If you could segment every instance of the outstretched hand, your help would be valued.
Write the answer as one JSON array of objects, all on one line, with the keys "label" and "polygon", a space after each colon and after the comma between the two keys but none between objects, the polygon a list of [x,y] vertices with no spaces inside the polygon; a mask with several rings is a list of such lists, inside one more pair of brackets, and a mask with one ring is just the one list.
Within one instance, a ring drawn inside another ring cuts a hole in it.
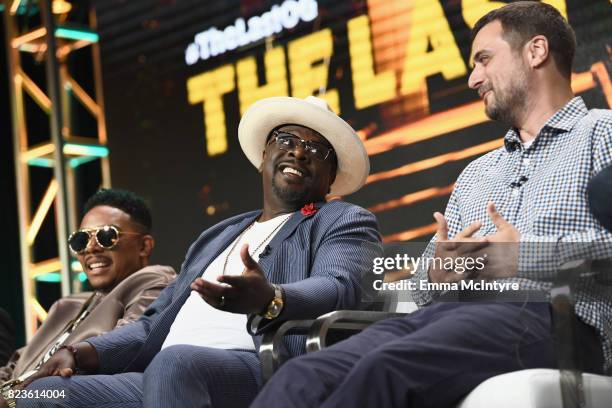
[{"label": "outstretched hand", "polygon": [[203,299],[212,306],[218,309],[234,313],[248,314],[264,312],[274,297],[274,289],[267,279],[259,264],[252,258],[248,251],[248,244],[244,244],[240,251],[240,255],[245,268],[241,275],[222,275],[217,278],[219,284],[198,278],[191,284],[191,288],[200,294]]}]

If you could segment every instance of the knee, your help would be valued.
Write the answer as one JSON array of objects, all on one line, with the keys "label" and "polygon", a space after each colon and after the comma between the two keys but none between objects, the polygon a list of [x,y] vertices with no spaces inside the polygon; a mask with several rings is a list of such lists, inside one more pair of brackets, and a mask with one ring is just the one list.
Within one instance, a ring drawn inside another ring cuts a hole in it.
[{"label": "knee", "polygon": [[[304,361],[307,356],[301,356],[298,358],[293,358],[281,365],[274,375],[274,378],[286,378],[297,373],[301,376],[305,374],[303,373],[311,368],[307,361]],[[283,373],[279,375],[279,373]]]},{"label": "knee", "polygon": [[282,372],[286,374],[300,372],[300,375],[307,373],[305,372],[316,371],[317,366],[320,366],[321,362],[320,356],[324,352],[319,351],[316,353],[312,353],[303,355],[290,359],[281,366],[279,371],[282,370]]},{"label": "knee", "polygon": [[63,378],[58,376],[50,376],[42,378],[36,380],[27,386],[27,390],[34,390],[53,389],[57,389],[62,388],[62,384]]},{"label": "knee", "polygon": [[189,346],[181,345],[173,345],[162,350],[157,354],[145,371],[149,378],[152,373],[155,376],[159,375],[170,376],[175,379],[190,376],[194,362]]},{"label": "knee", "polygon": [[360,359],[356,365],[359,371],[368,373],[369,375],[376,376],[382,376],[384,372],[395,365],[397,357],[393,353],[393,352],[384,348],[379,348],[368,353]]},{"label": "knee", "polygon": [[62,405],[58,399],[46,398],[27,398],[28,392],[35,394],[38,392],[39,394],[53,392],[61,393],[64,395],[66,391],[63,386],[61,377],[52,376],[39,379],[33,382],[24,390],[26,398],[22,398],[16,399],[16,406],[20,408],[49,407],[58,407]]},{"label": "knee", "polygon": [[329,377],[325,373],[330,372],[330,363],[332,360],[325,358],[327,350],[325,350],[303,355],[291,359],[284,363],[274,375],[272,378],[276,381],[280,379],[285,379],[285,382],[292,383],[296,378],[307,379],[310,381],[315,381],[322,376]]}]

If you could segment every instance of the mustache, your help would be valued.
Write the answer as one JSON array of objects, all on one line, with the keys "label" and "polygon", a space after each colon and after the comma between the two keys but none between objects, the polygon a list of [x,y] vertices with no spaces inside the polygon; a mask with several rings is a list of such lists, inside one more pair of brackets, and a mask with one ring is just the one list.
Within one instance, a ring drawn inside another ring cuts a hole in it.
[{"label": "mustache", "polygon": [[482,85],[482,86],[478,88],[478,93],[480,98],[483,98],[484,94],[489,91],[492,90],[492,86],[489,84],[485,85]]}]

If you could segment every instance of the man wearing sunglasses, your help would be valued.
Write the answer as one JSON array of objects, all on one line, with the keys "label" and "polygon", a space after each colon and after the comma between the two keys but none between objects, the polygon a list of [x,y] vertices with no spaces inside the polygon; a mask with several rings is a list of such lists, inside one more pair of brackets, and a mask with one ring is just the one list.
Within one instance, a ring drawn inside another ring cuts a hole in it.
[{"label": "man wearing sunglasses", "polygon": [[[324,100],[312,96],[305,99],[274,97],[258,101],[245,112],[238,129],[240,144],[246,156],[262,175],[263,208],[228,219],[204,231],[188,251],[179,276],[160,296],[137,323],[77,344],[58,354],[43,368],[47,374],[72,378],[47,377],[34,382],[28,389],[64,389],[68,398],[52,401],[66,407],[121,407],[126,406],[167,407],[247,407],[262,385],[260,362],[257,353],[261,342],[261,334],[287,320],[313,318],[333,310],[356,308],[362,299],[360,279],[371,270],[373,259],[383,254],[375,216],[366,210],[339,200],[327,200],[328,196],[346,195],[355,192],[364,184],[369,172],[369,160],[363,144],[353,129],[332,111]],[[305,351],[305,336],[287,336],[284,346],[291,356]],[[23,406],[48,406],[50,401],[31,399]],[[76,371],[104,375],[71,375]]]},{"label": "man wearing sunglasses", "polygon": [[92,336],[101,334],[135,321],[175,277],[175,272],[171,267],[158,265],[148,266],[150,254],[154,246],[154,239],[150,234],[152,225],[150,213],[143,200],[130,192],[121,190],[107,189],[98,192],[87,201],[79,230],[71,234],[68,240],[70,250],[80,263],[93,291],[62,298],[51,307],[47,318],[28,345],[14,353],[8,365],[0,369],[0,381],[11,381],[3,387],[5,392],[32,376],[59,350],[66,346]]}]

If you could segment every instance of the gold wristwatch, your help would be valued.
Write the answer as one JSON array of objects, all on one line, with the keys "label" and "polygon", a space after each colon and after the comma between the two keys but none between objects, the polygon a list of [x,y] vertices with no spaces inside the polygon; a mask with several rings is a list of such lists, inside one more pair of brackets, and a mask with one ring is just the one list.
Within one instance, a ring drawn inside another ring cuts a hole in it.
[{"label": "gold wristwatch", "polygon": [[281,313],[284,306],[283,292],[280,286],[275,284],[271,284],[274,289],[274,297],[267,307],[267,310],[260,315],[264,318],[270,320],[277,318]]}]

